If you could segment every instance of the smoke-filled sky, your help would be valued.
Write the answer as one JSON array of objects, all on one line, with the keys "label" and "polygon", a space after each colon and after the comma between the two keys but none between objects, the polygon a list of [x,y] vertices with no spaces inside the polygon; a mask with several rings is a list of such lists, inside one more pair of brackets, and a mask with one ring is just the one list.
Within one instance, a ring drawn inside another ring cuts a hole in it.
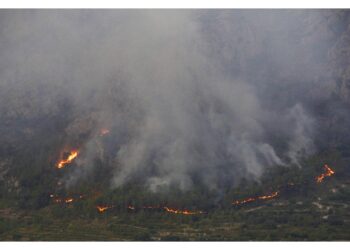
[{"label": "smoke-filled sky", "polygon": [[[300,160],[318,150],[314,145],[315,120],[307,105],[310,95],[310,90],[323,88],[317,80],[322,78],[327,67],[327,50],[333,34],[323,23],[329,13],[325,11],[275,10],[23,10],[1,10],[0,15],[0,73],[1,103],[0,112],[2,119],[15,119],[15,126],[32,119],[31,126],[36,127],[41,120],[35,123],[37,117],[50,117],[57,112],[68,121],[61,137],[64,142],[61,147],[78,147],[82,154],[78,162],[82,166],[70,177],[73,182],[95,167],[92,159],[108,157],[108,166],[112,168],[111,187],[118,187],[136,179],[142,181],[147,188],[156,191],[172,184],[186,190],[200,183],[212,189],[238,185],[242,178],[259,178],[266,167],[300,165]],[[99,138],[96,132],[105,127],[111,131],[105,138]],[[62,111],[59,107],[63,102],[73,107]]]}]

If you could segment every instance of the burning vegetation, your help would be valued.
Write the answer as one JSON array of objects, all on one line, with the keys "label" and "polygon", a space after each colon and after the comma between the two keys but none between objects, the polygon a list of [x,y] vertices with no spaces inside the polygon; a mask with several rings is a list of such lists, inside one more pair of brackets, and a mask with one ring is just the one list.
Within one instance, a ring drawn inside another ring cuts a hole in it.
[{"label": "burning vegetation", "polygon": [[100,205],[96,206],[96,207],[98,211],[98,212],[102,213],[111,208],[113,208],[113,206],[105,206]]},{"label": "burning vegetation", "polygon": [[[278,196],[280,192],[278,191],[276,191],[272,193],[267,195],[255,197],[250,197],[240,200],[236,200],[231,203],[234,205],[241,205],[252,202],[260,200],[267,200],[272,199]],[[324,165],[325,171],[325,172],[320,175],[316,177],[316,182],[319,183],[324,182],[322,181],[326,178],[324,177],[329,177],[335,174],[335,171],[330,168],[327,164]],[[295,184],[289,181],[288,186],[294,186]]]},{"label": "burning vegetation", "polygon": [[176,214],[191,215],[202,214],[205,212],[201,211],[194,211],[186,210],[182,210],[166,207],[164,207],[164,210],[167,212]]},{"label": "burning vegetation", "polygon": [[267,200],[272,199],[278,196],[279,192],[280,191],[276,191],[272,193],[267,195],[255,197],[251,197],[241,200],[237,200],[232,202],[233,205],[240,205],[248,203],[259,200]]},{"label": "burning vegetation", "polygon": [[[127,209],[131,211],[137,211],[138,209],[149,210],[153,210],[164,211],[168,213],[176,214],[189,215],[205,214],[206,212],[198,210],[179,209],[173,208],[166,206],[143,206],[138,208],[132,205],[128,205]],[[250,197],[238,200],[233,200],[232,204],[237,206],[239,205],[243,205],[254,202],[259,201],[269,200],[273,199],[277,197],[281,194],[279,190],[260,196]],[[83,195],[79,195],[79,197],[74,197],[60,198],[53,194],[49,195],[53,199],[53,203],[68,204],[83,198]],[[315,178],[317,183],[323,182],[326,177],[329,177],[335,174],[335,171],[330,168],[326,163],[324,166],[325,172],[321,174]],[[62,168],[66,164],[71,163],[78,155],[78,150],[74,150],[70,152],[69,157],[65,160],[60,161],[57,168]],[[96,208],[99,213],[103,213],[110,209],[115,207],[115,205],[97,205]],[[293,186],[296,185],[292,182],[288,182],[287,186]]]},{"label": "burning vegetation", "polygon": [[325,177],[329,177],[335,174],[335,171],[330,168],[327,164],[324,165],[325,171],[325,172],[318,176],[316,178],[317,183],[319,183],[323,182],[323,181]]},{"label": "burning vegetation", "polygon": [[169,207],[167,206],[143,206],[142,209],[151,209],[162,210],[169,213],[178,214],[189,215],[204,214],[205,212],[198,210],[192,210],[182,209],[184,210]]},{"label": "burning vegetation", "polygon": [[79,152],[78,150],[72,150],[69,154],[66,159],[64,159],[60,160],[57,164],[57,168],[61,169],[61,168],[65,167],[65,165],[69,164],[78,156]]},{"label": "burning vegetation", "polygon": [[67,197],[65,198],[59,197],[53,194],[52,195],[51,193],[50,198],[52,198],[53,202],[59,204],[67,204],[72,203],[79,200],[83,198],[83,195],[79,195],[78,197]]},{"label": "burning vegetation", "polygon": [[[165,206],[143,206],[139,209],[148,210],[159,210],[164,211],[170,213],[176,214],[189,215],[204,214],[205,212],[198,210],[190,210],[184,209],[184,210],[172,208]],[[96,207],[99,212],[102,213],[111,208],[116,207],[114,206],[106,206],[98,205]],[[136,207],[132,205],[128,205],[127,208],[128,210],[132,211],[136,211],[137,209]]]}]

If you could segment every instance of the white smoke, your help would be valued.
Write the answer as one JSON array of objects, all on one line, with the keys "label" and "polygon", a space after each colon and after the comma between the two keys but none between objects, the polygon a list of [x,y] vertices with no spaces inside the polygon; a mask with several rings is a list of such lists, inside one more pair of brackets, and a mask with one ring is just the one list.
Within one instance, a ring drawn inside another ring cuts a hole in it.
[{"label": "white smoke", "polygon": [[[94,168],[93,159],[108,154],[113,159],[111,165],[113,169],[112,186],[117,187],[135,179],[141,179],[154,191],[173,184],[185,190],[200,182],[214,189],[224,185],[237,185],[242,177],[259,178],[267,166],[295,164],[300,165],[299,160],[313,152],[312,132],[313,120],[304,110],[300,100],[288,100],[288,89],[299,92],[300,86],[291,84],[295,78],[304,83],[311,78],[305,69],[312,64],[310,74],[314,74],[318,66],[306,52],[305,46],[290,39],[297,28],[302,31],[304,23],[299,20],[300,12],[275,14],[267,12],[173,11],[98,11],[91,11],[3,11],[1,32],[4,42],[0,48],[3,62],[0,67],[1,88],[5,89],[15,83],[14,92],[32,93],[38,89],[47,89],[45,105],[48,113],[52,111],[58,96],[63,96],[73,102],[74,108],[68,117],[76,117],[66,130],[67,136],[77,141],[82,137],[89,135],[91,139],[83,140],[87,164],[86,171]],[[96,130],[107,126],[111,131],[109,143],[104,144],[102,139],[96,139]],[[71,183],[85,174],[81,170],[71,177]],[[43,110],[39,102],[35,102],[34,110]],[[288,76],[288,81],[283,82],[279,74]],[[305,14],[318,17],[318,12]]]}]

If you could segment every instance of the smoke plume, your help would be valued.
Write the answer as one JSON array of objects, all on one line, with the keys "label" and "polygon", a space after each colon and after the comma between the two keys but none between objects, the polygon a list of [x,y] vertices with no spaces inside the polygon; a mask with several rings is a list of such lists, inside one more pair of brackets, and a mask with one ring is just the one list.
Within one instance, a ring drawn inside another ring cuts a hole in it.
[{"label": "smoke plume", "polygon": [[[154,191],[173,186],[186,190],[198,184],[204,185],[212,189],[238,185],[242,178],[258,179],[268,166],[301,166],[300,160],[316,151],[314,140],[315,119],[307,105],[310,92],[317,84],[317,79],[322,78],[327,62],[323,52],[332,38],[327,29],[315,30],[314,23],[321,25],[326,13],[320,11],[208,10],[1,10],[0,15],[0,56],[1,103],[0,114],[3,120],[10,120],[13,128],[30,128],[30,133],[60,136],[58,148],[79,147],[81,154],[76,163],[80,166],[69,175],[68,186],[87,175],[96,168],[96,159],[101,160],[111,171],[110,187],[119,187],[131,181],[137,181]],[[103,136],[98,133],[102,129],[108,129],[109,133]]]}]

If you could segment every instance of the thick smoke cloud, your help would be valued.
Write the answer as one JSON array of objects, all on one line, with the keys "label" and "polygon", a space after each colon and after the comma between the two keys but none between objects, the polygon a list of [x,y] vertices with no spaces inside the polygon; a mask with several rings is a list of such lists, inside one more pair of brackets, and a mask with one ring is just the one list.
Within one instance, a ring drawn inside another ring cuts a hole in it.
[{"label": "thick smoke cloud", "polygon": [[[111,186],[118,187],[136,179],[155,192],[172,184],[186,190],[200,183],[212,189],[238,185],[242,178],[259,178],[267,166],[301,165],[299,160],[315,151],[313,140],[314,119],[305,106],[309,88],[315,83],[315,76],[322,74],[325,62],[322,58],[323,49],[328,43],[330,38],[326,31],[309,34],[313,27],[307,24],[322,20],[322,13],[318,11],[191,11],[186,10],[132,11],[121,10],[109,11],[7,11],[0,11],[1,62],[0,67],[2,119],[44,116],[60,112],[58,103],[70,104],[72,108],[64,110],[60,115],[69,121],[64,130],[62,147],[79,147],[82,153],[77,163],[82,166],[69,176],[68,186],[86,175],[95,168],[94,159],[101,159],[112,169]],[[105,137],[98,136],[98,130],[108,128],[111,132]]]}]

